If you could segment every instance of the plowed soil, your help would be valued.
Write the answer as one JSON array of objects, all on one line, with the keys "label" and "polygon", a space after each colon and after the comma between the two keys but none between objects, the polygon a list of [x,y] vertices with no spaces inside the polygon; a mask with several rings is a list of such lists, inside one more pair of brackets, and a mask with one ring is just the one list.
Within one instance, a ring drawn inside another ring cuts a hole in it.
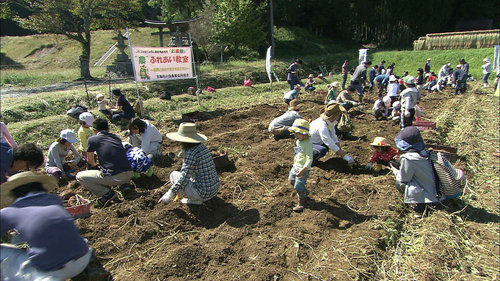
[{"label": "plowed soil", "polygon": [[[212,149],[227,151],[233,165],[219,172],[221,186],[217,197],[200,206],[186,206],[177,201],[165,205],[156,202],[168,189],[168,176],[171,171],[180,169],[182,159],[175,156],[180,150],[180,145],[165,139],[162,149],[164,156],[158,159],[154,177],[134,179],[137,195],[102,209],[93,209],[90,218],[76,220],[76,224],[95,250],[99,261],[112,275],[114,280],[312,280],[357,280],[370,279],[377,268],[376,260],[384,254],[386,245],[378,221],[404,213],[400,195],[394,187],[394,177],[387,169],[377,174],[363,170],[372,152],[369,143],[377,136],[384,136],[392,142],[400,127],[390,121],[374,121],[370,113],[373,102],[369,102],[363,112],[353,112],[352,116],[356,127],[354,133],[359,139],[354,141],[340,140],[340,146],[359,162],[351,168],[346,162],[329,152],[317,167],[313,167],[307,184],[310,199],[303,213],[294,213],[292,209],[297,201],[293,188],[286,180],[293,161],[294,140],[275,140],[268,135],[267,128],[270,121],[284,112],[285,104],[267,104],[230,112],[222,111],[218,117],[197,122],[198,130],[208,136],[207,146]],[[304,94],[301,114],[304,118],[314,120],[323,106],[323,96]],[[451,96],[445,95],[426,96],[420,106],[429,111],[441,100]],[[154,123],[163,130],[176,130],[179,120],[163,124]],[[91,195],[82,187],[78,187],[79,193],[85,196]]]}]

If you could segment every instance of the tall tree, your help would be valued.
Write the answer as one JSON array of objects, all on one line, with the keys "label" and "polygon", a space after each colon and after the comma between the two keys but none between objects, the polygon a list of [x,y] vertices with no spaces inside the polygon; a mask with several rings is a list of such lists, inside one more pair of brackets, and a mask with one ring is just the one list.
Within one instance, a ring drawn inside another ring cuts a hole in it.
[{"label": "tall tree", "polygon": [[192,18],[196,17],[202,9],[205,1],[201,0],[149,0],[148,3],[152,7],[161,9],[162,14],[161,15],[162,20],[165,21],[185,19]]},{"label": "tall tree", "polygon": [[82,78],[91,78],[89,64],[91,48],[91,31],[96,29],[105,27],[110,28],[122,28],[141,12],[141,0],[30,0],[15,0],[16,3],[30,9],[34,13],[26,18],[17,17],[16,20],[20,23],[22,27],[41,33],[50,33],[61,34],[80,43],[82,52],[79,58],[80,62],[80,70]]}]

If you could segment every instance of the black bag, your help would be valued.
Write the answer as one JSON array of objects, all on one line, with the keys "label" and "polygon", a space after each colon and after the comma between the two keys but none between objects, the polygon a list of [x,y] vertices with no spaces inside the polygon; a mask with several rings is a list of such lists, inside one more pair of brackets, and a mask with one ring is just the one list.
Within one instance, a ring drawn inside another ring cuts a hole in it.
[{"label": "black bag", "polygon": [[75,105],[75,106],[69,109],[66,113],[68,115],[73,118],[78,119],[80,114],[88,111],[88,108],[82,105]]}]

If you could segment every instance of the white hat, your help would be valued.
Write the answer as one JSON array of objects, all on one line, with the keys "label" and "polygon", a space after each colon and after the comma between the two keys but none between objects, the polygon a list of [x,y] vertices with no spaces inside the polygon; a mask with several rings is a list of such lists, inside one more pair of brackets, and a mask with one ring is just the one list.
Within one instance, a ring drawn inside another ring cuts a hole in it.
[{"label": "white hat", "polygon": [[407,81],[406,79],[406,84],[410,84],[414,85],[415,83],[415,78],[412,76],[408,76]]},{"label": "white hat", "polygon": [[484,58],[483,61],[485,62],[489,62],[489,59],[488,58]]},{"label": "white hat", "polygon": [[393,82],[397,81],[397,79],[395,75],[391,75],[389,78],[389,82]]},{"label": "white hat", "polygon": [[79,120],[84,122],[90,127],[91,127],[94,120],[94,116],[89,112],[84,112],[79,115]]},{"label": "white hat", "polygon": [[459,64],[455,67],[457,68],[461,68],[462,66],[463,65]]},{"label": "white hat", "polygon": [[181,123],[177,132],[167,133],[166,136],[170,139],[176,141],[188,143],[201,143],[207,140],[207,138],[205,135],[197,133],[196,126],[194,123]]},{"label": "white hat", "polygon": [[74,131],[70,129],[65,129],[60,132],[60,138],[62,138],[66,140],[71,143],[75,143],[80,141],[76,138]]},{"label": "white hat", "polygon": [[391,102],[391,98],[388,96],[384,96],[383,99],[384,104],[388,107],[389,107]]},{"label": "white hat", "polygon": [[428,58],[427,61],[431,61],[431,58]]},{"label": "white hat", "polygon": [[451,67],[451,63],[447,63],[446,65],[447,67]]},{"label": "white hat", "polygon": [[7,182],[1,184],[1,208],[9,206],[15,199],[11,191],[20,186],[30,183],[37,182],[41,183],[43,187],[47,192],[51,191],[57,187],[57,181],[56,177],[49,176],[45,175],[38,175],[30,171],[18,173],[10,177]]}]

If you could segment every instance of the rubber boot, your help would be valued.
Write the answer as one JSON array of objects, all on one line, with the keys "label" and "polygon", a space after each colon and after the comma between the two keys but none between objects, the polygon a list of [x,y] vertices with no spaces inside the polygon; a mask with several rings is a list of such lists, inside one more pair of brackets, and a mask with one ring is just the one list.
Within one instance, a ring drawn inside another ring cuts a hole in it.
[{"label": "rubber boot", "polygon": [[298,194],[298,202],[297,206],[293,208],[293,211],[301,213],[299,212],[302,212],[304,210],[307,199],[306,195],[304,194]]}]

